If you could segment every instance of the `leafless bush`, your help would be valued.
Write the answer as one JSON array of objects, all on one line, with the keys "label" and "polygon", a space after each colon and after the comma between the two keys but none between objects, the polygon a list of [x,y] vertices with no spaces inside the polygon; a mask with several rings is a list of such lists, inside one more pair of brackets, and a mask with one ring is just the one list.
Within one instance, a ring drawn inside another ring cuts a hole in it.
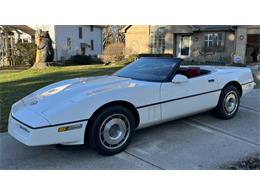
[{"label": "leafless bush", "polygon": [[124,44],[119,42],[118,43],[114,43],[107,45],[103,52],[103,56],[102,54],[101,58],[104,63],[110,63],[115,61],[119,61],[123,59],[124,59],[125,52],[124,51]]}]

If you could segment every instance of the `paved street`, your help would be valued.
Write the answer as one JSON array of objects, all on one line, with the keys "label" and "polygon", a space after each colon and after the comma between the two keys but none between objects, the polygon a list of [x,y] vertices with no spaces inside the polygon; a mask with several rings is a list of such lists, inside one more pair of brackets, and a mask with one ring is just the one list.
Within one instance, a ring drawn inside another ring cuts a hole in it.
[{"label": "paved street", "polygon": [[93,151],[85,146],[67,146],[62,148],[54,146],[28,147],[20,143],[5,133],[0,133],[0,169],[218,169],[230,163],[247,157],[260,151],[260,128],[259,124],[260,114],[260,89],[256,89],[241,100],[241,107],[235,118],[228,120],[221,120],[215,118],[208,113],[202,114],[141,130],[137,132],[132,142],[125,152],[112,156],[102,156]]}]

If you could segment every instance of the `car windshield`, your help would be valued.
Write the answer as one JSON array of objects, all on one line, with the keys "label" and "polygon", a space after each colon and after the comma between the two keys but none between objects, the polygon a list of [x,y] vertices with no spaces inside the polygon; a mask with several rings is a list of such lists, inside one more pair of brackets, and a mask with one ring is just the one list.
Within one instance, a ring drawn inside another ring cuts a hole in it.
[{"label": "car windshield", "polygon": [[144,58],[140,58],[118,71],[114,74],[116,76],[134,79],[138,80],[153,81],[158,82],[163,81],[169,77],[169,76],[179,63],[180,60],[175,58],[168,58],[148,57],[142,57]]}]

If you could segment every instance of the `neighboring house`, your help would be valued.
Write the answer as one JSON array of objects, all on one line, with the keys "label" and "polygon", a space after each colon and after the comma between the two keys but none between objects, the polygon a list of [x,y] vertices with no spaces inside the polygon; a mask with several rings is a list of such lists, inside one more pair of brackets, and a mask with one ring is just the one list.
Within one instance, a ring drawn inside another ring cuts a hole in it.
[{"label": "neighboring house", "polygon": [[0,35],[1,40],[3,40],[5,35],[4,33],[7,32],[7,35],[9,39],[10,39],[12,43],[23,42],[21,43],[28,42],[33,42],[34,40],[35,32],[36,31],[28,26],[24,25],[0,25],[0,31],[1,37]]},{"label": "neighboring house", "polygon": [[28,42],[33,42],[35,37],[35,30],[25,25],[0,25],[0,51],[13,49],[14,45],[19,42],[23,43]]},{"label": "neighboring house", "polygon": [[30,42],[28,43],[34,42],[35,30],[25,25],[0,25],[0,66],[7,65],[12,65],[13,63],[12,57],[14,54],[15,46],[18,42],[23,43],[25,43]]},{"label": "neighboring house", "polygon": [[228,63],[230,63],[234,61],[238,63],[247,63],[259,61],[260,51],[260,26],[239,26],[217,25],[167,25],[163,26],[143,25],[128,25],[122,30],[125,34],[125,47],[127,55],[144,53],[161,54],[172,54],[177,57],[183,58],[187,60],[208,61],[222,61]]},{"label": "neighboring house", "polygon": [[97,56],[101,54],[103,49],[102,42],[103,41],[102,30],[103,26],[91,25],[35,25],[33,26],[29,26],[37,30],[49,31],[50,36],[53,42],[54,52],[55,50],[55,55],[54,60],[59,61],[68,60],[71,56],[76,55],[86,55]]}]

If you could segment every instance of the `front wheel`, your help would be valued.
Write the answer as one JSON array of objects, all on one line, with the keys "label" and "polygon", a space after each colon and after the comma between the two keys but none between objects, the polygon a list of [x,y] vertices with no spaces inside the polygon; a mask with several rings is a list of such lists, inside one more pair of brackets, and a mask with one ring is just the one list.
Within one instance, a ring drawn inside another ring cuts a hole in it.
[{"label": "front wheel", "polygon": [[222,90],[218,103],[218,104],[213,110],[213,114],[217,117],[224,119],[229,119],[234,117],[238,110],[240,102],[240,94],[236,87],[232,85],[228,86]]},{"label": "front wheel", "polygon": [[87,130],[88,132],[87,136],[89,145],[93,148],[97,150],[100,154],[111,155],[120,152],[126,148],[130,141],[133,135],[135,125],[135,121],[133,116],[131,112],[126,108],[122,106],[110,106],[112,107],[107,107],[103,109],[97,114],[95,119],[91,122],[90,126]]}]

